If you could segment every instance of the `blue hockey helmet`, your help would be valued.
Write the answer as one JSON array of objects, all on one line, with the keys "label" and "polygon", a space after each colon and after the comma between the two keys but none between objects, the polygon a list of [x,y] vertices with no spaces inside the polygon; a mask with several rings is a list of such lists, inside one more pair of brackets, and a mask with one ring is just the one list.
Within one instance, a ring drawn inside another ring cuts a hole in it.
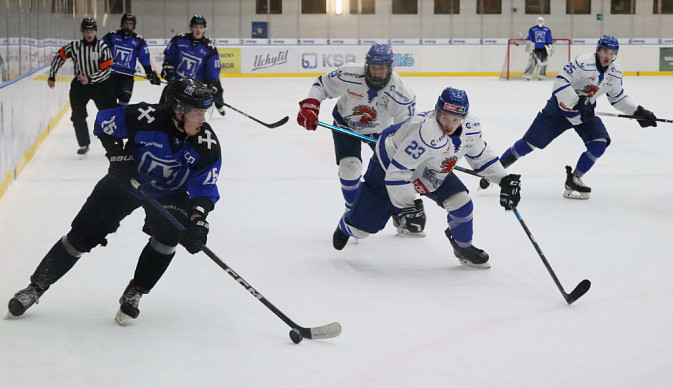
[{"label": "blue hockey helmet", "polygon": [[383,65],[392,65],[393,61],[393,51],[391,46],[387,44],[381,43],[374,43],[371,47],[367,53],[364,61],[368,64]]},{"label": "blue hockey helmet", "polygon": [[441,93],[437,101],[436,110],[458,115],[465,116],[467,115],[469,108],[469,101],[466,92],[463,90],[450,87],[446,87]]},{"label": "blue hockey helmet", "polygon": [[[370,88],[379,89],[385,86],[390,80],[392,73],[392,68],[394,56],[393,51],[390,45],[381,43],[374,43],[367,53],[365,59],[365,81]],[[388,68],[387,69],[385,77],[375,77],[371,74],[370,65],[385,66]]]},{"label": "blue hockey helmet", "polygon": [[613,36],[609,35],[604,35],[598,40],[597,49],[602,48],[608,50],[618,51],[619,49],[619,44],[618,39]]}]

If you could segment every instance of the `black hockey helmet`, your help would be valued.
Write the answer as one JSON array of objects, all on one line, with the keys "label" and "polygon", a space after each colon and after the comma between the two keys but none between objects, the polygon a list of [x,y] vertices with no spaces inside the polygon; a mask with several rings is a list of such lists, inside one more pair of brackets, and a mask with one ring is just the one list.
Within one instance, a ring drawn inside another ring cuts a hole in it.
[{"label": "black hockey helmet", "polygon": [[205,27],[207,27],[207,23],[205,18],[203,16],[199,15],[194,15],[190,20],[190,27],[194,26],[195,25],[202,25]]},{"label": "black hockey helmet", "polygon": [[210,89],[202,83],[192,78],[185,78],[178,80],[174,80],[168,85],[167,96],[167,103],[177,112],[186,113],[192,109],[200,109],[205,110],[210,109],[213,105],[213,98]]},{"label": "black hockey helmet", "polygon": [[90,17],[87,17],[82,20],[81,25],[81,30],[82,32],[86,30],[92,30],[97,31],[97,24],[96,20]]},{"label": "black hockey helmet", "polygon": [[134,29],[137,23],[137,19],[135,15],[131,13],[124,13],[121,18],[120,25],[122,28],[125,21],[129,21],[133,22],[134,27]]}]

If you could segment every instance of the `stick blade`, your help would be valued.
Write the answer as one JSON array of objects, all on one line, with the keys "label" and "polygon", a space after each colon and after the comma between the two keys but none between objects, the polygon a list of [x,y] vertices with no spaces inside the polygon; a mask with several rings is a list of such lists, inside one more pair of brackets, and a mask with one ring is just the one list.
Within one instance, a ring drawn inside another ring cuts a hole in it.
[{"label": "stick blade", "polygon": [[340,323],[334,322],[323,326],[310,328],[301,328],[300,330],[304,338],[313,339],[327,339],[336,337],[340,335],[342,330]]},{"label": "stick blade", "polygon": [[582,296],[589,290],[591,286],[591,282],[587,279],[581,281],[574,290],[570,293],[566,299],[566,300],[568,304],[572,304],[574,302]]},{"label": "stick blade", "polygon": [[289,118],[290,117],[286,116],[277,122],[269,124],[264,124],[269,128],[276,128],[283,125],[288,122]]}]

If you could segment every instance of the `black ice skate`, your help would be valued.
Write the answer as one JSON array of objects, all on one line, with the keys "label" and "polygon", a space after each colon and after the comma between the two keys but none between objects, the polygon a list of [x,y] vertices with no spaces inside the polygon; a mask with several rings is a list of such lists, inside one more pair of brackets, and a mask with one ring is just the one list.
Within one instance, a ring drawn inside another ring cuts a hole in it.
[{"label": "black ice skate", "polygon": [[463,265],[479,268],[486,269],[490,268],[489,255],[482,250],[477,248],[472,245],[466,248],[461,248],[453,238],[449,228],[446,228],[445,233],[453,248],[455,256],[459,259],[459,262]]},{"label": "black ice skate", "polygon": [[133,281],[131,281],[125,290],[119,301],[120,305],[120,308],[116,315],[115,319],[118,324],[124,327],[130,319],[136,319],[139,315],[140,312],[138,308],[140,298],[141,298],[143,293],[148,293],[141,290],[137,287],[133,285]]},{"label": "black ice skate", "polygon": [[397,232],[396,236],[400,236],[403,237],[407,236],[416,237],[425,237],[426,235],[425,231],[416,232],[410,229],[406,226],[404,221],[404,217],[400,217],[394,213],[392,216],[393,224],[395,227]]},{"label": "black ice skate", "polygon": [[16,293],[13,298],[9,300],[8,308],[9,312],[7,317],[18,317],[24,314],[26,310],[34,304],[37,304],[39,299],[45,291],[40,289],[37,285],[31,283],[28,287]]},{"label": "black ice skate", "polygon": [[582,182],[581,178],[572,172],[572,168],[570,166],[566,166],[566,172],[567,176],[565,184],[565,191],[563,195],[565,198],[574,199],[588,199],[590,196],[591,188],[587,186]]},{"label": "black ice skate", "polygon": [[345,246],[349,240],[349,236],[342,232],[339,226],[338,225],[333,235],[333,247],[337,250],[342,250]]},{"label": "black ice skate", "polygon": [[89,150],[89,146],[88,145],[86,146],[80,146],[77,151],[77,154],[80,158],[81,159],[85,157]]}]

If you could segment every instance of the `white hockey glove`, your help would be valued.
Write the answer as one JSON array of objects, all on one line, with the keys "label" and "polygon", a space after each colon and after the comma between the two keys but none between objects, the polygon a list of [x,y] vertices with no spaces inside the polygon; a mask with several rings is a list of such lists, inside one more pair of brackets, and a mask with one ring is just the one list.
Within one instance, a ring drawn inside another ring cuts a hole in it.
[{"label": "white hockey glove", "polygon": [[552,56],[554,52],[554,46],[552,44],[548,44],[545,46],[547,53],[548,56]]}]

